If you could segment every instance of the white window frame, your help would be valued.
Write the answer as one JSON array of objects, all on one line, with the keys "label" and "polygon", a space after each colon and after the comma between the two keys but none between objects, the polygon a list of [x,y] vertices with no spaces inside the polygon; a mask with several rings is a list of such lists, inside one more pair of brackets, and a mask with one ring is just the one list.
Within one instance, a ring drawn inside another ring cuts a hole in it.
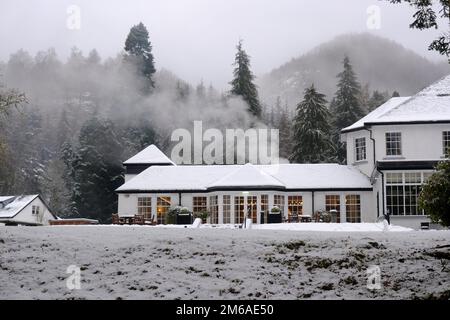
[{"label": "white window frame", "polygon": [[152,216],[152,197],[147,196],[137,197],[137,212],[138,214],[143,216],[146,219],[150,219]]},{"label": "white window frame", "polygon": [[226,224],[230,224],[232,223],[231,218],[232,201],[232,196],[227,194],[228,195],[223,195],[223,223]]},{"label": "white window frame", "polygon": [[[385,135],[386,157],[395,157],[402,156],[402,133],[398,131],[394,131],[396,132],[386,132]],[[397,143],[398,143],[398,147],[392,148],[391,149],[388,145],[388,140],[390,144]],[[399,137],[398,141],[394,141],[392,138],[394,135],[398,137]],[[398,150],[398,154],[397,152],[393,153],[397,150]]]},{"label": "white window frame", "polygon": [[[430,171],[390,171],[385,173],[386,179],[384,187],[385,197],[385,209],[387,213],[388,207],[388,194],[387,190],[389,186],[397,187],[398,188],[402,188],[402,195],[403,203],[402,201],[403,213],[401,214],[395,214],[390,213],[391,216],[398,217],[417,217],[426,216],[426,214],[418,208],[417,202],[418,194],[416,200],[417,214],[406,214],[406,207],[411,207],[411,204],[406,201],[407,197],[406,188],[412,186],[422,186],[426,181],[430,174],[434,172]],[[406,174],[420,174],[420,182],[406,182]],[[393,173],[400,174],[401,176],[401,181],[388,182],[388,175]]]},{"label": "white window frame", "polygon": [[448,157],[450,156],[449,154],[450,152],[449,150],[450,146],[450,131],[443,131],[442,134],[442,146],[443,156],[447,158]]},{"label": "white window frame", "polygon": [[[364,137],[359,137],[354,139],[354,144],[355,158],[355,162],[367,161],[367,149],[366,138]],[[358,142],[361,141],[363,142],[363,145],[358,146]],[[363,156],[359,160],[358,156],[361,155]],[[361,149],[361,152],[359,152],[359,149]]]}]

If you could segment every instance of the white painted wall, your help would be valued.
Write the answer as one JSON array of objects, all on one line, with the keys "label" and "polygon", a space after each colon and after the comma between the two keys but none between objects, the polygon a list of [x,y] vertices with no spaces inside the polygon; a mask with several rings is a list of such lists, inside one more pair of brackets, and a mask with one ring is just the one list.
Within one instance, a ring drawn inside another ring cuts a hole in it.
[{"label": "white painted wall", "polygon": [[417,230],[421,228],[421,223],[424,222],[430,222],[431,220],[426,216],[391,216],[390,218],[391,224],[396,225],[398,225],[411,228]]},{"label": "white painted wall", "polygon": [[[18,214],[10,220],[19,223],[25,223],[43,225],[49,225],[49,220],[53,220],[54,218],[45,204],[41,201],[39,197],[38,197],[29,204]],[[39,206],[39,215],[32,215],[32,206]]]},{"label": "white painted wall", "polygon": [[[273,196],[277,194],[285,196],[285,203],[282,209],[286,218],[288,215],[288,195],[297,195],[302,196],[303,204],[303,214],[308,215],[313,215],[312,200],[312,193],[308,191],[306,192],[295,192],[253,191],[246,194],[239,191],[234,192],[229,191],[225,192],[219,192],[200,194],[202,193],[182,193],[181,205],[192,210],[193,197],[198,196],[207,196],[209,207],[209,197],[218,195],[218,203],[222,204],[222,195],[231,195],[231,223],[235,223],[234,204],[234,198],[237,196],[258,196],[257,219],[259,224],[260,220],[259,212],[261,211],[260,204],[260,195],[269,195],[269,210],[273,205]],[[361,195],[361,218],[362,222],[373,222],[377,220],[376,205],[372,191],[349,191],[347,192],[315,192],[314,201],[314,210],[325,210],[325,195],[338,194],[341,198],[341,211],[345,216],[345,195],[356,194]],[[119,194],[119,216],[132,215],[137,214],[137,209],[138,197],[152,197],[152,210],[156,215],[156,205],[157,197],[162,196],[170,196],[172,205],[177,207],[179,198],[178,193],[174,194],[153,194]],[[219,223],[223,218],[222,207],[220,204],[219,209]]]},{"label": "white painted wall", "polygon": [[418,124],[416,125],[400,125],[374,126],[373,134],[376,141],[376,154],[377,160],[381,160],[396,159],[391,157],[386,156],[385,135],[386,132],[402,132],[402,157],[406,160],[438,160],[443,158],[442,137],[442,131],[450,131],[450,124]]},{"label": "white painted wall", "polygon": [[[442,135],[442,131],[450,131],[450,124],[416,124],[412,125],[377,125],[372,127],[372,136],[375,140],[375,161],[386,160],[439,160],[443,158]],[[374,168],[373,161],[373,143],[370,139],[370,134],[366,129],[353,132],[349,132],[344,135],[347,145],[347,164],[355,166],[366,175],[370,176]],[[402,156],[386,156],[386,145],[385,134],[388,132],[402,132]],[[366,143],[367,161],[356,162],[355,151],[355,139],[361,137],[366,137]]]},{"label": "white painted wall", "polygon": [[[347,154],[347,164],[352,165],[358,168],[362,172],[366,175],[370,177],[372,173],[374,168],[373,161],[373,142],[370,138],[370,132],[363,130],[352,132],[346,134]],[[355,138],[366,138],[366,160],[362,161],[356,161]]]}]

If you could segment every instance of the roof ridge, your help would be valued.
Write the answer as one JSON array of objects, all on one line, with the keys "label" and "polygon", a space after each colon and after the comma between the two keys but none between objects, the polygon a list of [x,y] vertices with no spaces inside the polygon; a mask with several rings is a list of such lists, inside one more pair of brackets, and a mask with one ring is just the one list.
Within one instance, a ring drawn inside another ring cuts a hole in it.
[{"label": "roof ridge", "polygon": [[276,181],[278,185],[285,185],[281,181],[272,175],[267,172],[250,163],[246,163],[237,167],[229,173],[214,182],[210,183],[207,187],[208,188],[213,187],[221,182],[225,181],[239,172],[243,170],[245,170],[249,168],[255,172],[256,172],[266,179],[266,178],[271,179]]}]

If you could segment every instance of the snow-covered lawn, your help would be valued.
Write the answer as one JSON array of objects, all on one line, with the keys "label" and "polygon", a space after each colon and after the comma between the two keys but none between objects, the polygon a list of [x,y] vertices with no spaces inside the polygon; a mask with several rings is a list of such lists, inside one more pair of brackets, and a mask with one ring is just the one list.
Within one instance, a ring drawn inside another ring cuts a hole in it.
[{"label": "snow-covered lawn", "polygon": [[[413,231],[413,229],[400,226],[391,225],[381,222],[379,223],[291,223],[269,224],[252,224],[250,228],[256,230],[276,230],[299,231],[309,231],[332,232],[384,232],[388,231],[398,232]],[[229,229],[238,229],[242,226],[238,224],[225,224],[219,225],[204,224],[197,227],[200,228]],[[178,228],[196,228],[191,225],[158,225],[154,227],[167,229]]]},{"label": "snow-covered lawn", "polygon": [[[450,295],[450,231],[370,232],[349,232],[345,226],[339,232],[329,231],[246,230],[205,227],[195,228],[113,226],[0,227],[0,299],[180,299],[304,299],[390,299],[443,297],[448,299]],[[81,268],[81,290],[70,290],[66,287],[67,269],[71,264]],[[381,268],[381,290],[367,289],[367,270],[373,264]],[[252,226],[261,230],[267,226]]]}]

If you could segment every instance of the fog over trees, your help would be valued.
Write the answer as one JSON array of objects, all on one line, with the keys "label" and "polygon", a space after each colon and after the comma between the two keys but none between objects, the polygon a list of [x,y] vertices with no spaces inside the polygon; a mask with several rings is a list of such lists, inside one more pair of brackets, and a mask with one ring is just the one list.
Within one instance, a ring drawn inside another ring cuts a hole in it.
[{"label": "fog over trees", "polygon": [[[329,62],[337,72],[327,76],[333,78],[335,97],[323,93],[321,80],[304,83],[308,90],[296,92],[298,98],[291,102],[281,89],[274,100],[259,98],[266,95],[265,87],[256,86],[250,59],[240,42],[236,51],[235,73],[230,75],[230,89],[222,92],[200,79],[197,84],[187,83],[169,71],[156,68],[158,57],[153,55],[150,33],[141,22],[132,27],[126,39],[117,40],[124,43],[123,50],[114,57],[101,57],[95,49],[84,53],[74,46],[68,59],[63,61],[51,47],[32,56],[24,49],[11,54],[9,60],[0,64],[1,83],[0,94],[0,194],[41,194],[57,215],[68,217],[79,216],[98,219],[102,222],[108,222],[112,213],[117,210],[117,198],[114,190],[123,183],[124,168],[121,163],[150,144],[155,144],[169,155],[173,144],[170,140],[171,132],[178,128],[192,129],[194,120],[203,120],[203,130],[214,128],[221,130],[228,128],[275,128],[280,130],[280,156],[298,162],[345,162],[345,157],[337,152],[343,148],[335,138],[342,127],[349,124],[387,100],[398,88],[380,88],[358,83],[360,70],[345,55],[333,57]],[[336,118],[328,111],[334,107]]]}]

